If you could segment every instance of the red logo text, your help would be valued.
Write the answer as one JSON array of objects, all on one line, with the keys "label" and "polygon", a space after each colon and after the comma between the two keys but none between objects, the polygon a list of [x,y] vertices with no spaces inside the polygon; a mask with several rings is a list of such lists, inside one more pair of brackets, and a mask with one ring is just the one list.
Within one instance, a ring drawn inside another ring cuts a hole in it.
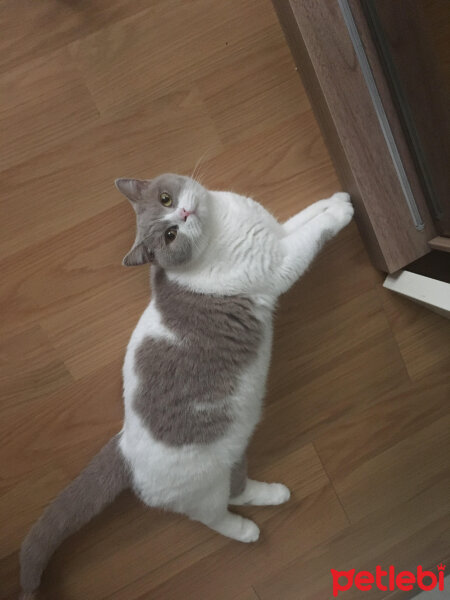
[{"label": "red logo text", "polygon": [[348,590],[354,586],[361,591],[370,591],[374,586],[380,590],[385,591],[392,591],[396,590],[407,591],[412,590],[415,584],[420,589],[424,591],[430,591],[434,589],[444,590],[444,572],[446,565],[441,564],[437,566],[438,572],[438,576],[431,571],[423,570],[423,566],[418,566],[416,574],[410,571],[401,571],[397,573],[394,566],[389,566],[387,570],[383,570],[381,566],[377,565],[374,575],[371,571],[364,571],[356,572],[356,568],[348,571],[338,571],[331,568],[331,572],[333,579],[333,596],[337,597],[340,592]]}]

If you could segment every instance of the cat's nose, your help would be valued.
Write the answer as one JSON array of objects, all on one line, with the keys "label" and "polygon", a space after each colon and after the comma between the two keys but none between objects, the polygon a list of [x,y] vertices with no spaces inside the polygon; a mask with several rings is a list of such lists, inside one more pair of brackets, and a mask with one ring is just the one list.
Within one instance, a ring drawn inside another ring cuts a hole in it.
[{"label": "cat's nose", "polygon": [[190,216],[195,211],[189,211],[184,208],[181,208],[181,217],[186,221],[188,216]]}]

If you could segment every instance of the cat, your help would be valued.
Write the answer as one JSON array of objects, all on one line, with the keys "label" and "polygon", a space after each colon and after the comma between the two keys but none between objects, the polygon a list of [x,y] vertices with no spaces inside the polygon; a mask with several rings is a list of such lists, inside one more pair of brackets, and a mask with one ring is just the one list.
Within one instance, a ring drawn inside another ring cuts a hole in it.
[{"label": "cat", "polygon": [[125,415],[123,429],[105,445],[81,474],[52,502],[25,538],[20,551],[22,598],[33,598],[47,562],[62,540],[86,523],[123,490],[130,487],[145,504],[181,513],[230,538],[243,542],[255,542],[260,535],[256,523],[228,510],[229,505],[276,505],[288,501],[291,491],[283,484],[259,482],[248,478],[245,454],[252,433],[260,418],[271,351],[273,313],[278,298],[304,273],[325,242],[347,225],[354,214],[348,193],[335,193],[331,198],[318,201],[282,224],[253,199],[230,192],[209,191],[193,178],[167,173],[150,180],[118,178],[115,186],[130,201],[136,215],[137,229],[135,242],[122,263],[127,266],[151,264],[152,299],[137,324],[127,347],[123,370]]}]

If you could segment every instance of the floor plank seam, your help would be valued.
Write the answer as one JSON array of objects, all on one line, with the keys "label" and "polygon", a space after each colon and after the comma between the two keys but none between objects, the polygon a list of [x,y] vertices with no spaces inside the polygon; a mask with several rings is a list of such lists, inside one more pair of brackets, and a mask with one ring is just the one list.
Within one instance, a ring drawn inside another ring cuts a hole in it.
[{"label": "floor plank seam", "polygon": [[258,600],[261,600],[260,597],[255,588],[252,584],[251,587],[251,589],[253,592],[255,596]]},{"label": "floor plank seam", "polygon": [[406,362],[402,352],[400,346],[397,336],[393,329],[391,322],[386,311],[382,296],[383,290],[384,289],[381,285],[376,287],[376,292],[380,301],[381,306],[385,320],[391,333],[393,341],[394,341],[396,346],[407,376],[409,382],[413,384],[417,383],[412,377],[410,373]]},{"label": "floor plank seam", "polygon": [[336,496],[344,514],[348,524],[351,527],[352,523],[343,504],[339,495],[336,489],[333,481],[327,470],[323,461],[317,449],[315,442],[313,441],[312,443],[315,451],[318,457],[324,471],[329,481],[334,493]]}]

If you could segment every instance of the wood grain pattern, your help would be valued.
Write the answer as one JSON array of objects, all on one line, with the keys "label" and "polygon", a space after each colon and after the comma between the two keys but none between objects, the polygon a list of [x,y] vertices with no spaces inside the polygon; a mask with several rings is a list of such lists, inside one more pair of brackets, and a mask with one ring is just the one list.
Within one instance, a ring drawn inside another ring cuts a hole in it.
[{"label": "wood grain pattern", "polygon": [[393,333],[398,344],[410,377],[414,381],[420,381],[422,377],[432,374],[438,374],[442,372],[450,372],[450,322],[446,319],[423,307],[396,294],[390,293],[382,287],[378,290]]},{"label": "wood grain pattern", "polygon": [[[409,501],[401,504],[388,511],[380,511],[362,520],[336,535],[326,543],[320,544],[311,551],[307,551],[274,574],[264,578],[254,586],[260,600],[298,600],[300,591],[302,600],[319,600],[331,597],[331,577],[329,571],[331,564],[337,570],[348,570],[352,568],[374,572],[375,565],[388,565],[393,564],[400,570],[416,571],[418,563],[436,571],[436,564],[440,563],[442,556],[449,556],[450,531],[447,508],[450,499],[448,494],[450,479],[446,477],[429,488],[420,492]],[[410,592],[385,592],[375,589],[371,590],[369,597],[378,600],[397,598],[410,598],[417,593],[417,588]],[[361,600],[361,591],[354,587],[340,595],[343,599]]]},{"label": "wood grain pattern", "polygon": [[246,591],[238,596],[237,596],[232,600],[258,600],[258,597],[253,589],[251,589]]},{"label": "wood grain pattern", "polygon": [[[127,339],[149,297],[147,269],[124,269],[119,263],[134,239],[134,214],[113,187],[113,178],[122,175],[151,176],[163,170],[191,173],[200,158],[199,175],[209,187],[235,189],[254,196],[282,220],[340,186],[270,3],[257,1],[103,0],[96,2],[5,0],[0,3],[4,26],[1,39],[0,80],[5,109],[0,151],[2,184],[1,220],[0,347],[0,599],[16,598],[18,587],[18,549],[24,534],[45,507],[122,424],[121,365]],[[261,525],[263,538],[257,545],[239,545],[177,515],[147,510],[130,492],[125,494],[59,549],[44,576],[42,597],[51,600],[199,600],[323,600],[331,595],[330,568],[373,568],[377,563],[432,567],[449,556],[448,456],[445,452],[450,388],[446,321],[382,289],[382,276],[373,269],[353,223],[327,246],[305,278],[281,299],[275,325],[275,342],[264,418],[250,446],[250,470],[254,478],[285,481],[294,493],[286,507],[238,508]]]}]

